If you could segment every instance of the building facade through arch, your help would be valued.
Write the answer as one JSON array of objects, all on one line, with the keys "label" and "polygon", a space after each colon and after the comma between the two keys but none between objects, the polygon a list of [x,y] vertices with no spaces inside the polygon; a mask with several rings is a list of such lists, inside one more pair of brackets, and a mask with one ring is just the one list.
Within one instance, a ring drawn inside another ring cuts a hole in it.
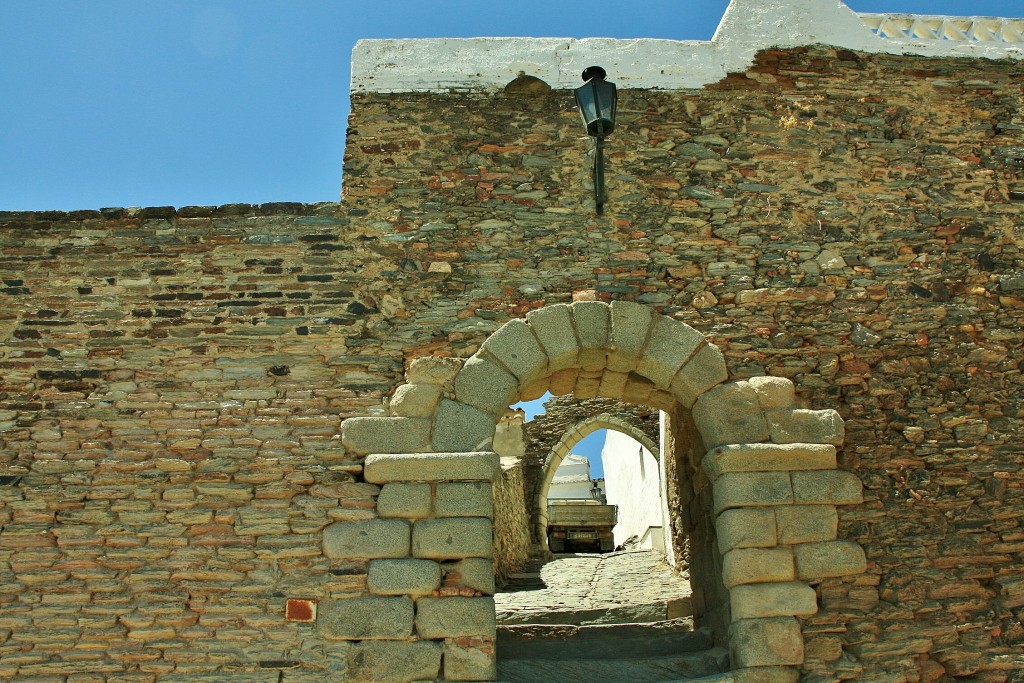
[{"label": "building facade through arch", "polygon": [[618,416],[601,413],[583,419],[573,424],[544,456],[539,485],[532,504],[534,521],[534,540],[541,545],[541,550],[547,550],[548,497],[551,486],[560,465],[571,452],[573,447],[589,435],[603,429],[614,430],[630,436],[660,460],[660,445],[650,435],[632,421]]}]

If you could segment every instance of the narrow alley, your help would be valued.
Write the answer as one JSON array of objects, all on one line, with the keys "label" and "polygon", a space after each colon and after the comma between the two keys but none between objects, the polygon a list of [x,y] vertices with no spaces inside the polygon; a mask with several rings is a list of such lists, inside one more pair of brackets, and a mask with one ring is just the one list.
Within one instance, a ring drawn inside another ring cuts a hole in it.
[{"label": "narrow alley", "polygon": [[600,680],[604,683],[657,683],[690,680],[723,672],[729,663],[726,650],[715,646],[709,629],[693,629],[689,577],[675,573],[658,551],[635,550],[601,554],[557,555],[548,563],[537,563],[518,575],[495,596],[498,621],[498,657],[499,679],[509,683],[578,682]]}]

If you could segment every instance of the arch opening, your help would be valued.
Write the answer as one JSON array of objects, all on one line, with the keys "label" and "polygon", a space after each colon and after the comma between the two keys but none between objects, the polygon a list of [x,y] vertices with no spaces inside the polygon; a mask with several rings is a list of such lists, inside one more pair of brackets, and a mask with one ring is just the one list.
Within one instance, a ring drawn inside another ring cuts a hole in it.
[{"label": "arch opening", "polygon": [[469,360],[422,359],[410,365],[407,384],[397,389],[389,418],[351,418],[343,423],[342,440],[350,454],[435,454],[438,463],[453,456],[480,457],[495,445],[495,426],[511,404],[550,393],[580,398],[607,397],[664,411],[661,456],[669,511],[669,545],[678,562],[688,561],[701,590],[694,590],[693,608],[698,622],[713,628],[718,642],[729,641],[732,670],[756,672],[797,667],[804,661],[801,619],[817,612],[816,584],[823,578],[851,577],[867,570],[864,552],[856,543],[837,539],[837,505],[862,503],[862,484],[854,474],[837,469],[836,448],[843,443],[843,422],[834,410],[807,410],[797,403],[792,381],[764,376],[729,382],[723,354],[693,328],[638,304],[617,301],[558,304],[532,311],[525,320],[512,320],[490,336]]},{"label": "arch opening", "polygon": [[[573,454],[573,449],[589,436],[606,430],[609,434],[619,434],[635,443],[639,451],[633,453],[633,462],[624,462],[627,458],[620,451],[616,460],[611,460],[612,451],[606,444],[599,457],[605,468],[611,466],[612,477],[603,476],[603,486],[587,484],[587,489],[600,488],[600,501],[613,509],[615,528],[608,530],[610,538],[602,547],[602,552],[621,546],[630,535],[621,527],[624,513],[640,519],[630,507],[637,508],[642,502],[636,499],[643,492],[654,493],[658,501],[663,500],[663,481],[659,471],[660,447],[649,435],[635,425],[621,418],[603,413],[573,423],[543,457],[541,480],[534,500],[536,520],[535,538],[543,551],[561,552],[567,546],[552,547],[549,514],[554,499],[577,499],[583,497],[598,498],[589,491],[584,495],[552,494],[553,489],[557,490],[560,468]],[[650,527],[664,528],[662,505],[655,504],[657,520]],[[613,441],[614,451],[625,450],[626,444]],[[653,460],[653,468],[647,463],[648,472],[642,472],[645,457]],[[656,547],[664,549],[664,538],[662,534],[654,543]]]}]

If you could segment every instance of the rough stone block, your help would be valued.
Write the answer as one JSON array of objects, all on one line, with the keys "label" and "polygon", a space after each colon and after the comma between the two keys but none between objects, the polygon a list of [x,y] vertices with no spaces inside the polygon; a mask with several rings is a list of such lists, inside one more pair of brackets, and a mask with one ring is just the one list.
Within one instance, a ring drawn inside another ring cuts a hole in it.
[{"label": "rough stone block", "polygon": [[746,619],[733,622],[730,626],[730,640],[729,644],[732,661],[737,668],[777,666],[789,666],[802,664],[804,658],[803,643],[799,623],[795,617],[766,618]]},{"label": "rough stone block", "polygon": [[729,508],[765,506],[794,502],[793,493],[788,472],[741,472],[722,474],[713,484],[714,509],[716,513]]},{"label": "rough stone block", "polygon": [[405,639],[411,637],[414,618],[414,603],[410,597],[372,597],[335,600],[320,600],[318,608],[317,631],[326,638],[332,640]]},{"label": "rough stone block", "polygon": [[602,376],[598,390],[598,396],[609,398],[621,399],[624,394],[629,375],[625,373],[613,372],[606,369]]},{"label": "rough stone block", "polygon": [[411,527],[407,521],[393,519],[378,519],[366,521],[334,523],[323,530],[323,551],[326,556],[333,559],[366,559],[407,557],[410,553]]},{"label": "rough stone block", "polygon": [[441,386],[432,384],[406,384],[398,387],[391,399],[389,407],[393,415],[405,417],[432,417],[437,407],[441,393]]},{"label": "rough stone block", "polygon": [[571,310],[567,304],[556,304],[532,311],[527,314],[527,321],[547,355],[549,373],[577,366],[580,347],[573,324]]},{"label": "rough stone block", "polygon": [[715,527],[719,551],[724,554],[735,548],[764,547],[774,547],[777,543],[776,521],[774,511],[770,508],[740,508],[726,510],[716,517]]},{"label": "rough stone block", "polygon": [[496,633],[496,620],[494,599],[490,597],[465,598],[461,597],[445,597],[433,598],[425,597],[417,600],[415,624],[417,633],[421,638],[434,639],[474,636],[495,638]]},{"label": "rough stone block", "polygon": [[[170,683],[280,683],[280,676],[278,671],[260,672],[202,673],[191,672],[186,675],[174,674],[160,676],[160,680]],[[84,674],[72,674],[65,679],[72,683],[95,683],[110,680],[127,683],[132,683],[141,679],[145,680],[145,676],[134,677],[130,674],[112,674],[109,678],[103,674],[97,673],[95,677]],[[57,680],[62,680],[63,676],[57,678],[32,676],[36,683],[47,683]],[[339,643],[340,649],[344,650],[347,644]]]},{"label": "rough stone block", "polygon": [[795,389],[791,380],[782,377],[766,376],[755,376],[747,380],[756,393],[761,407],[763,411],[771,411],[792,408],[795,402]]},{"label": "rough stone block", "polygon": [[601,370],[606,366],[610,325],[610,309],[608,305],[601,302],[588,302],[578,301],[571,304],[574,325],[580,343],[579,366],[584,370]]},{"label": "rough stone block", "polygon": [[486,357],[475,355],[466,361],[465,365],[456,377],[454,382],[455,396],[458,401],[495,415],[501,415],[515,399],[520,382],[505,369]]},{"label": "rough stone block", "polygon": [[749,444],[767,441],[770,435],[768,427],[753,388],[745,381],[723,383],[704,393],[694,404],[692,416],[706,448],[710,449],[727,444]]},{"label": "rough stone block", "polygon": [[701,334],[686,324],[661,315],[654,317],[653,324],[637,367],[637,372],[651,381],[660,389],[668,389],[677,373],[705,341]]},{"label": "rough stone block", "polygon": [[798,577],[802,579],[815,579],[856,575],[864,573],[867,567],[865,551],[856,543],[851,541],[837,540],[802,544],[794,546],[794,552]]},{"label": "rough stone block", "polygon": [[384,681],[435,681],[440,674],[443,646],[440,642],[423,641],[407,642],[367,641],[354,644],[349,654],[349,678],[341,679],[355,683],[376,683]]},{"label": "rough stone block", "polygon": [[842,445],[845,433],[843,420],[835,410],[823,410],[783,409],[765,413],[771,434],[772,441],[776,443],[820,443]]},{"label": "rough stone block", "polygon": [[463,360],[449,357],[422,357],[413,360],[410,364],[406,376],[408,382],[412,384],[431,384],[444,385],[454,379],[463,365]]},{"label": "rough stone block", "polygon": [[412,549],[414,557],[437,559],[455,559],[471,557],[490,558],[493,553],[493,537],[491,520],[483,518],[447,518],[421,521],[415,523],[412,536]]},{"label": "rough stone block", "polygon": [[573,392],[578,376],[579,372],[578,368],[571,368],[558,371],[552,374],[549,379],[549,390],[553,395],[558,396],[565,395]]},{"label": "rough stone block", "polygon": [[431,515],[432,501],[431,488],[429,484],[423,483],[390,483],[383,486],[377,499],[377,513],[384,518],[403,518],[414,519],[425,518]]},{"label": "rough stone block", "polygon": [[609,350],[607,360],[607,369],[616,372],[630,372],[636,368],[653,321],[654,311],[645,305],[624,301],[613,301],[610,306],[610,321]]},{"label": "rough stone block", "polygon": [[838,521],[838,514],[834,505],[790,505],[775,508],[776,521],[779,543],[785,545],[833,540],[837,537]]},{"label": "rough stone block", "polygon": [[493,517],[494,511],[492,485],[486,482],[460,482],[456,483],[437,483],[434,505],[434,512],[437,517]]},{"label": "rough stone block", "polygon": [[680,404],[687,408],[691,408],[700,396],[728,379],[728,371],[723,354],[718,347],[710,344],[705,344],[693,356],[676,375],[670,386],[670,390]]},{"label": "rough stone block", "polygon": [[790,474],[793,484],[793,489],[796,502],[804,504],[822,503],[827,504],[854,504],[863,502],[863,484],[857,476],[850,472],[842,470],[818,470],[816,471],[797,471]]},{"label": "rough stone block", "polygon": [[817,613],[817,599],[815,590],[802,582],[785,582],[739,585],[730,590],[731,613],[734,621],[738,620],[765,617],[796,616],[807,616]]},{"label": "rough stone block", "polygon": [[667,391],[652,390],[645,404],[645,405],[662,410],[670,413],[675,407],[677,400],[674,395]]},{"label": "rough stone block", "polygon": [[490,681],[495,680],[497,674],[495,654],[495,645],[493,639],[484,637],[461,637],[445,639],[443,659],[445,680],[450,681]]},{"label": "rough stone block", "polygon": [[482,348],[495,358],[523,383],[536,379],[548,373],[548,357],[529,325],[524,320],[512,319],[491,335],[483,344]]},{"label": "rough stone block", "polygon": [[351,453],[361,455],[372,453],[402,453],[430,450],[430,438],[431,420],[426,418],[388,417],[355,417],[344,420],[341,425],[343,446]]},{"label": "rough stone block", "polygon": [[496,421],[494,416],[471,406],[446,399],[442,399],[434,421],[432,442],[433,450],[440,452],[465,452],[486,450],[492,447]]},{"label": "rough stone block", "polygon": [[596,398],[600,387],[600,377],[590,377],[580,373],[573,391],[574,396],[578,399],[587,399]]},{"label": "rough stone block", "polygon": [[369,455],[364,462],[364,477],[367,482],[383,484],[393,482],[482,481],[493,481],[500,473],[499,457],[495,452],[451,452]]},{"label": "rough stone block", "polygon": [[819,469],[834,469],[836,465],[836,450],[834,446],[823,444],[738,444],[721,446],[710,451],[701,462],[710,480],[714,480],[723,473],[734,472],[814,470]]},{"label": "rough stone block", "polygon": [[653,384],[643,378],[631,373],[628,377],[626,384],[622,392],[621,399],[623,402],[643,405],[648,405],[649,398],[654,388]]},{"label": "rough stone block", "polygon": [[729,674],[731,681],[722,681],[722,683],[798,683],[800,676],[800,671],[794,667],[778,666],[776,667],[752,667],[732,670]]},{"label": "rough stone block", "polygon": [[371,561],[367,579],[367,585],[370,592],[377,595],[403,595],[418,596],[429,595],[440,587],[442,574],[441,566],[435,561],[418,559],[383,559]]},{"label": "rough stone block", "polygon": [[485,595],[494,595],[496,586],[493,567],[491,560],[479,558],[468,558],[457,562],[445,563],[442,568],[446,575],[451,573],[458,574],[458,586],[468,588],[479,592]]},{"label": "rough stone block", "polygon": [[843,641],[839,636],[833,635],[821,635],[805,640],[805,656],[806,660],[816,660],[820,662],[828,662],[840,659],[843,655]]},{"label": "rough stone block", "polygon": [[550,386],[549,377],[543,377],[532,381],[522,386],[519,393],[519,401],[532,401],[543,397],[548,391]]},{"label": "rough stone block", "polygon": [[726,588],[747,584],[756,584],[774,582],[787,582],[795,580],[796,574],[792,550],[788,548],[735,548],[723,554],[722,579]]}]

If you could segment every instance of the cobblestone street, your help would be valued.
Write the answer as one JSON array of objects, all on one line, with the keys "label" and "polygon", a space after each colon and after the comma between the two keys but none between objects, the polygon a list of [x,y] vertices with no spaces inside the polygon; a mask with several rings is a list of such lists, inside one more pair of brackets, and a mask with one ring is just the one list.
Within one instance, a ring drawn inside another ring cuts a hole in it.
[{"label": "cobblestone street", "polygon": [[533,567],[521,574],[515,575],[511,583],[495,596],[499,623],[630,623],[671,619],[690,615],[690,585],[688,576],[677,574],[657,551],[622,551],[608,554],[559,555],[545,564]]}]

